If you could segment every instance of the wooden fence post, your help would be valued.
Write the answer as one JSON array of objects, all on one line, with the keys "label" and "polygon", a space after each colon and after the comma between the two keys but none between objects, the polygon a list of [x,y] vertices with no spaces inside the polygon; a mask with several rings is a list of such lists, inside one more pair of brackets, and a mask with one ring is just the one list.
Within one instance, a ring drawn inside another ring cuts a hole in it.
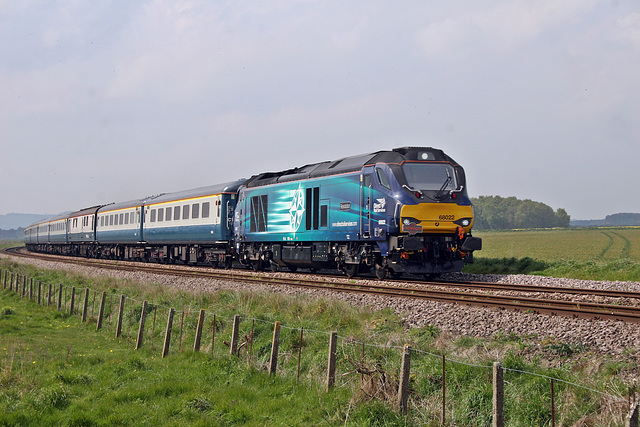
[{"label": "wooden fence post", "polygon": [[336,367],[337,351],[337,331],[332,331],[330,335],[329,348],[328,362],[327,381],[327,392],[334,386],[335,380]]},{"label": "wooden fence post", "polygon": [[500,362],[494,362],[493,369],[493,418],[492,427],[504,427],[504,386],[503,369]]},{"label": "wooden fence post", "polygon": [[625,420],[625,427],[638,427],[639,425],[639,403],[636,399],[632,406],[630,412],[627,416]]},{"label": "wooden fence post", "polygon": [[204,323],[205,311],[204,309],[201,309],[199,314],[196,332],[194,343],[194,347],[193,348],[194,352],[199,352],[200,350],[201,340],[203,327]]},{"label": "wooden fence post", "polygon": [[33,278],[30,278],[29,295],[29,301],[32,301],[33,299],[33,289],[34,285]]},{"label": "wooden fence post", "polygon": [[26,276],[23,276],[22,285],[22,298],[25,298],[26,294]]},{"label": "wooden fence post", "polygon": [[398,389],[397,402],[397,407],[403,414],[407,412],[408,397],[410,373],[411,347],[407,344],[404,345],[401,367],[400,380]]},{"label": "wooden fence post", "polygon": [[167,323],[163,348],[162,352],[162,356],[163,358],[167,356],[169,351],[171,336],[172,327],[173,319],[175,311],[173,308],[170,308]]},{"label": "wooden fence post", "polygon": [[122,325],[125,306],[125,295],[121,295],[121,298],[119,307],[119,311],[116,329],[116,338],[120,337],[120,336],[122,332]]},{"label": "wooden fence post", "polygon": [[271,351],[269,367],[268,371],[271,376],[276,374],[278,358],[279,341],[280,335],[280,322],[276,320],[274,327],[273,337],[272,342],[272,347]]},{"label": "wooden fence post", "polygon": [[57,307],[57,311],[61,311],[62,307],[62,297],[63,285],[61,282],[59,285],[58,296]]},{"label": "wooden fence post", "polygon": [[87,288],[85,290],[84,302],[83,306],[82,319],[81,321],[84,323],[87,319],[88,308],[89,294],[90,290],[91,289]]},{"label": "wooden fence post", "polygon": [[239,319],[240,321],[239,315],[234,315],[233,324],[232,334],[230,346],[230,354],[232,355],[236,355],[237,353],[237,349],[239,330]]},{"label": "wooden fence post", "polygon": [[75,286],[72,286],[71,298],[69,314],[72,315],[74,314],[75,296],[75,290],[76,290]]},{"label": "wooden fence post", "polygon": [[51,305],[52,289],[52,283],[49,283],[48,288],[47,302],[47,306],[49,306]]},{"label": "wooden fence post", "polygon": [[142,312],[141,312],[139,328],[135,349],[137,350],[138,349],[142,346],[143,340],[144,331],[146,316],[148,302],[145,300],[144,302],[143,300]]},{"label": "wooden fence post", "polygon": [[105,304],[106,296],[106,291],[103,291],[99,310],[97,322],[97,326],[96,330],[97,330],[101,329],[103,320]]},{"label": "wooden fence post", "polygon": [[42,303],[42,282],[40,281],[38,281],[38,288],[37,301],[38,305],[41,305]]}]

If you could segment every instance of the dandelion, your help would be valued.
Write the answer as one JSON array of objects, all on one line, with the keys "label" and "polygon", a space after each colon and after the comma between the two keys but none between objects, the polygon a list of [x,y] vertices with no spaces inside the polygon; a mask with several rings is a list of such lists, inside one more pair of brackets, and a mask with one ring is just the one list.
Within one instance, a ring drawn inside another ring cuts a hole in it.
[{"label": "dandelion", "polygon": [[113,350],[110,350],[111,353],[113,353]]},{"label": "dandelion", "polygon": [[36,364],[36,361],[33,361],[33,364]]}]

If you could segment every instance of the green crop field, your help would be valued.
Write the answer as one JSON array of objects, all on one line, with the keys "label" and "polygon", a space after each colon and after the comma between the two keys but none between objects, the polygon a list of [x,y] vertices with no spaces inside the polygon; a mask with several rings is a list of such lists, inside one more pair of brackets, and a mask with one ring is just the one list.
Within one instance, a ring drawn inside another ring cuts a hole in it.
[{"label": "green crop field", "polygon": [[478,232],[473,234],[483,239],[483,249],[475,254],[477,265],[470,266],[464,271],[480,273],[485,272],[531,273],[584,279],[640,281],[640,228],[636,227],[619,228],[524,230],[485,232]]}]

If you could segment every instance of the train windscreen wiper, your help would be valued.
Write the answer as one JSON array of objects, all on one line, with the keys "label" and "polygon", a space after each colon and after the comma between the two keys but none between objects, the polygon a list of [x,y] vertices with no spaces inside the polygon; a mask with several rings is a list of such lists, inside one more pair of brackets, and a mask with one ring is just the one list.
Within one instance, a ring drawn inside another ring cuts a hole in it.
[{"label": "train windscreen wiper", "polygon": [[447,173],[447,177],[445,181],[435,196],[436,200],[442,200],[444,197],[443,193],[452,180],[451,176],[448,169],[445,169],[446,173]]}]

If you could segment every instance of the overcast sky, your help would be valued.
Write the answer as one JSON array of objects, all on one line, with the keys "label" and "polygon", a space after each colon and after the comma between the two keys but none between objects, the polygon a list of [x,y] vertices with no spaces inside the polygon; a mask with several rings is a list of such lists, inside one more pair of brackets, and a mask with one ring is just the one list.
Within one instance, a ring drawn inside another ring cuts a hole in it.
[{"label": "overcast sky", "polygon": [[257,173],[402,146],[434,146],[442,149],[466,168],[470,195],[515,196],[566,209],[573,219],[592,219],[619,212],[640,212],[640,2],[636,0],[347,1],[58,1],[0,0],[0,174],[1,182],[0,213],[53,213],[229,181]]}]

